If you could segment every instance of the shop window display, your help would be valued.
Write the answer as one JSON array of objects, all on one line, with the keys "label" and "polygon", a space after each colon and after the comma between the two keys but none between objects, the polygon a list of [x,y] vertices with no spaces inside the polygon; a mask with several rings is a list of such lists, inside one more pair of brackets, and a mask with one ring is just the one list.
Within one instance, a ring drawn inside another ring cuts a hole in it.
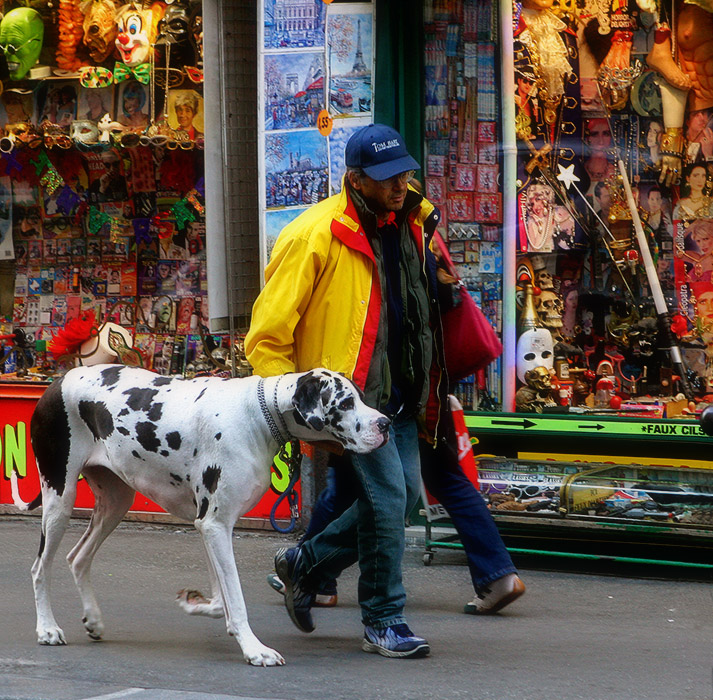
[{"label": "shop window display", "polygon": [[[424,4],[425,36],[425,166],[423,172],[426,196],[441,210],[441,233],[448,244],[450,254],[466,287],[495,329],[502,332],[502,229],[503,213],[499,116],[500,112],[497,98],[499,77],[496,71],[497,38],[496,11],[491,3],[477,2],[439,3],[429,1]],[[501,402],[499,377],[501,365],[499,360],[490,365],[487,372],[460,382],[454,391],[465,408],[495,409]]]},{"label": "shop window display", "polygon": [[[503,86],[502,99],[514,101],[517,182],[502,182],[504,129],[489,86],[503,84],[490,59],[500,51],[501,26],[491,3],[467,0],[450,3],[425,2],[426,56],[426,193],[443,210],[447,241],[463,279],[496,328],[501,329],[503,294],[498,264],[488,268],[487,246],[516,246],[517,368],[492,367],[486,384],[460,385],[459,393],[466,407],[544,413],[576,408],[603,409],[648,417],[690,417],[713,396],[713,336],[707,300],[713,297],[713,197],[713,99],[710,95],[707,62],[713,5],[647,0],[611,4],[586,1],[574,4],[534,0],[513,3],[513,84]],[[534,330],[550,335],[552,348],[547,378],[528,366]],[[501,371],[517,372],[515,406],[500,405]],[[513,206],[517,230],[502,232],[503,209]]]},{"label": "shop window display", "polygon": [[[92,334],[108,322],[116,324],[127,349],[123,360],[165,373],[190,372],[208,367],[199,329],[208,323],[205,253],[202,4],[193,0],[164,3],[122,3],[111,0],[64,0],[33,4],[32,8],[5,6],[0,28],[0,44],[7,66],[0,103],[0,200],[0,258],[13,265],[14,299],[1,308],[0,380],[51,378],[76,361],[46,351],[56,337],[65,340],[87,321]],[[79,343],[55,346],[78,351]]]}]

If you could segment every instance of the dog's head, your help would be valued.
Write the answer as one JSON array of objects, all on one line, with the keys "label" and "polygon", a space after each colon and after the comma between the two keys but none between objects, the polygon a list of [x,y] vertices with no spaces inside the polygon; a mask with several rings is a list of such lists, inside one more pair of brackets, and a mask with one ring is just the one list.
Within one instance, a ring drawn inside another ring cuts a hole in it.
[{"label": "dog's head", "polygon": [[358,453],[367,453],[382,446],[388,439],[390,420],[378,411],[369,407],[362,401],[359,390],[352,382],[337,373],[324,369],[318,369],[307,372],[298,378],[292,400],[295,421],[298,425],[308,429],[311,434],[306,437],[298,436],[308,441],[336,441],[346,449]]}]

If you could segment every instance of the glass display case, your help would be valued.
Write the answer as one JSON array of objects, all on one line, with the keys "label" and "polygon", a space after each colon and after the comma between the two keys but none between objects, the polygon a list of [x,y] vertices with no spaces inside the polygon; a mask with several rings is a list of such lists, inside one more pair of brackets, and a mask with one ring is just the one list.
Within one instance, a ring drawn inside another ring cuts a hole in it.
[{"label": "glass display case", "polygon": [[480,491],[493,512],[528,517],[554,517],[638,522],[702,528],[710,530],[713,537],[713,469],[685,468],[630,464],[623,465],[525,460],[491,457],[477,458]]}]

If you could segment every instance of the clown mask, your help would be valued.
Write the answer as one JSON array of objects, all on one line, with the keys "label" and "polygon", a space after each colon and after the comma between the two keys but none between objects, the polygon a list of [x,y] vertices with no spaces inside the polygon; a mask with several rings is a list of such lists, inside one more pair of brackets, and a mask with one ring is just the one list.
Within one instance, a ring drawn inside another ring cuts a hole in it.
[{"label": "clown mask", "polygon": [[40,14],[34,9],[23,7],[10,10],[0,22],[0,46],[6,57],[10,80],[22,80],[38,59],[42,48],[44,35],[44,26]]},{"label": "clown mask", "polygon": [[147,62],[151,48],[150,35],[153,15],[151,10],[142,10],[140,5],[132,3],[121,8],[116,15],[116,23],[118,31],[115,44],[120,54],[122,62],[131,67]]}]

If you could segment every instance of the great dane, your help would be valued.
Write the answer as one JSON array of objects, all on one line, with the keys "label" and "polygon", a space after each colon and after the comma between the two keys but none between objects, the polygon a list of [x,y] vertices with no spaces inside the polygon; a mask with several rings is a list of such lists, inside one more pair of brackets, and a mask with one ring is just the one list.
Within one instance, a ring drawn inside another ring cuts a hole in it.
[{"label": "great dane", "polygon": [[226,618],[227,633],[236,637],[248,664],[268,666],[285,664],[282,655],[259,642],[249,625],[233,550],[232,530],[238,518],[256,505],[269,486],[271,460],[286,439],[335,442],[348,450],[366,454],[387,442],[390,420],[364,404],[355,385],[337,373],[322,369],[264,379],[253,377],[236,379],[164,377],[143,369],[112,365],[75,368],[51,384],[40,399],[31,421],[31,439],[40,475],[41,493],[32,503],[18,505],[28,510],[43,503],[41,547],[32,568],[39,644],[58,645],[67,643],[50,604],[50,569],[74,506],[78,476],[83,475],[95,495],[95,506],[88,527],[67,558],[83,603],[83,624],[90,639],[101,639],[105,627],[90,581],[90,567],[98,548],[124,517],[138,490],[175,516],[193,522],[202,537],[213,587],[210,600],[191,590],[179,593],[179,604],[187,613]]}]

